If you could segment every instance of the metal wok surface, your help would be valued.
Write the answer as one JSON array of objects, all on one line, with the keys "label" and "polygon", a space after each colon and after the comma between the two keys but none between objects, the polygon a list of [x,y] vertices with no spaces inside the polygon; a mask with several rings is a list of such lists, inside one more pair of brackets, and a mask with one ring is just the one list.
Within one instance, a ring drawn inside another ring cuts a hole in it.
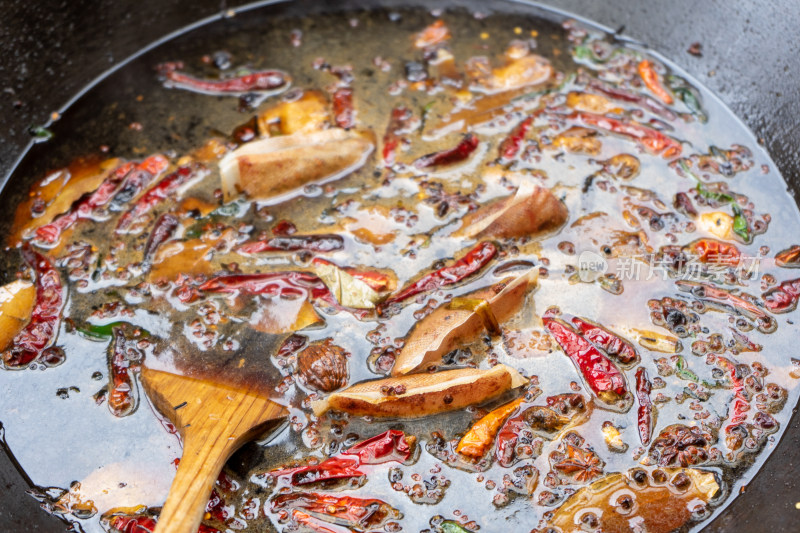
[{"label": "metal wok surface", "polygon": [[[800,191],[800,39],[796,39],[800,17],[800,4],[793,0],[721,0],[656,2],[649,0],[544,0],[539,3],[590,19],[646,44],[676,62],[722,98],[764,143],[795,195]],[[63,112],[74,96],[99,76],[149,44],[192,23],[248,3],[220,0],[57,1],[2,0],[0,21],[0,182],[3,188],[0,203],[11,209],[9,198],[24,185],[7,180],[18,159],[26,152],[31,139],[28,127],[47,123],[52,112]],[[704,531],[796,531],[800,511],[794,507],[800,500],[800,417],[795,415],[781,440],[749,486]],[[39,510],[37,502],[25,493],[29,481],[19,474],[8,454],[0,452],[0,532],[64,532],[66,525]],[[376,5],[464,6],[482,11],[528,9],[522,2],[387,0],[350,0],[331,2],[298,0],[268,8],[280,12],[300,13],[322,9],[342,9]],[[694,57],[686,52],[692,42],[703,44],[703,57]]]}]

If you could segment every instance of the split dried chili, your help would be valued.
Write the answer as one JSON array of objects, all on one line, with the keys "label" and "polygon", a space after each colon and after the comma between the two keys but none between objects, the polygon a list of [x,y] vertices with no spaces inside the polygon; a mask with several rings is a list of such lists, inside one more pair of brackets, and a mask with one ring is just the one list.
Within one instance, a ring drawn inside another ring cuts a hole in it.
[{"label": "split dried chili", "polygon": [[796,268],[800,267],[800,245],[794,245],[789,248],[778,253],[775,257],[775,261],[776,265],[786,268]]},{"label": "split dried chili", "polygon": [[135,222],[158,206],[179,189],[193,180],[204,177],[208,172],[206,168],[198,164],[194,164],[181,167],[164,177],[151,188],[136,202],[132,208],[122,215],[118,222],[116,232],[126,232]]},{"label": "split dried chili", "polygon": [[637,65],[637,70],[642,80],[650,91],[663,102],[667,105],[671,105],[673,103],[673,99],[670,93],[663,85],[658,74],[655,70],[651,61],[647,60],[643,60]]},{"label": "split dried chili", "polygon": [[396,161],[397,151],[401,142],[400,134],[409,130],[412,117],[412,113],[407,107],[399,106],[392,110],[389,123],[383,139],[383,147],[382,154],[385,167],[392,167]]},{"label": "split dried chili", "polygon": [[503,158],[508,159],[512,159],[519,153],[522,143],[529,131],[533,123],[533,117],[529,116],[517,125],[507,137],[503,140],[499,146],[499,155]]},{"label": "split dried chili", "polygon": [[766,307],[773,313],[785,313],[794,310],[797,306],[798,299],[800,298],[800,278],[796,279],[788,280],[769,290],[762,295]]},{"label": "split dried chili", "polygon": [[639,404],[637,414],[637,425],[640,438],[643,445],[648,445],[652,436],[653,423],[652,414],[652,404],[650,396],[652,386],[650,382],[645,368],[640,367],[635,374],[636,384],[636,396]]},{"label": "split dried chili", "polygon": [[576,112],[569,115],[570,119],[579,121],[585,125],[590,126],[632,138],[651,151],[666,158],[676,157],[681,154],[682,148],[680,142],[654,129],[635,122],[613,118],[603,115],[586,112]]},{"label": "split dried chili", "polygon": [[696,256],[700,262],[717,264],[735,267],[739,264],[741,258],[741,254],[737,247],[734,245],[713,239],[701,239],[691,243],[688,247],[690,252]]},{"label": "split dried chili", "polygon": [[573,317],[571,321],[584,337],[592,343],[603,350],[610,356],[614,357],[622,364],[630,364],[639,360],[638,354],[631,343],[599,325],[585,319],[578,317]]},{"label": "split dried chili", "polygon": [[320,235],[314,235],[298,236],[294,235],[278,236],[272,238],[246,243],[240,246],[236,251],[240,253],[251,254],[267,252],[276,252],[307,251],[322,253],[340,250],[344,247],[344,242],[342,237],[334,234],[324,234]]},{"label": "split dried chili", "polygon": [[589,87],[615,100],[630,102],[641,105],[648,110],[668,120],[673,120],[677,117],[674,112],[656,100],[648,96],[632,91],[618,87],[613,86],[596,79],[591,79],[588,84]]},{"label": "split dried chili", "polygon": [[133,168],[125,178],[122,186],[118,189],[109,203],[110,209],[114,211],[121,211],[125,205],[138,196],[150,183],[153,179],[166,169],[169,163],[163,156],[156,155],[149,158]]},{"label": "split dried chili", "polygon": [[32,249],[27,243],[21,249],[22,258],[34,269],[36,276],[35,283],[36,293],[30,321],[14,338],[8,351],[2,355],[6,366],[10,368],[22,368],[35,361],[41,356],[43,351],[51,345],[57,333],[60,320],[61,310],[64,303],[64,292],[61,280],[57,270],[49,258]]},{"label": "split dried chili", "polygon": [[178,217],[170,213],[165,213],[158,218],[153,226],[144,249],[144,262],[148,264],[152,261],[159,246],[172,237],[179,225]]},{"label": "split dried chili", "polygon": [[507,420],[497,435],[495,455],[500,466],[507,467],[512,465],[516,454],[515,449],[519,438],[519,434],[526,425],[524,414],[520,414]]},{"label": "split dried chili", "polygon": [[335,124],[339,127],[345,129],[352,129],[355,125],[355,113],[353,101],[353,90],[349,87],[340,87],[334,92],[332,100],[333,104],[333,111]]},{"label": "split dried chili", "polygon": [[114,171],[105,179],[95,191],[82,197],[74,203],[67,212],[56,218],[51,222],[36,229],[36,240],[47,245],[51,245],[57,242],[63,232],[73,226],[78,220],[90,218],[95,210],[108,204],[114,197],[116,193],[124,187],[129,176],[133,177],[134,172],[142,169],[148,172],[160,173],[167,166],[168,162],[163,156],[157,155],[149,158],[139,164],[131,163],[125,163]]},{"label": "split dried chili", "polygon": [[416,159],[413,164],[416,168],[421,169],[451,165],[465,160],[476,150],[480,142],[478,137],[472,133],[468,133],[454,148],[428,154]]},{"label": "split dried chili", "polygon": [[273,512],[283,509],[300,509],[304,511],[327,515],[339,521],[347,522],[351,526],[362,528],[368,528],[377,526],[389,517],[394,518],[398,516],[398,512],[382,500],[370,498],[361,498],[350,496],[339,496],[328,494],[295,492],[276,496],[271,502],[271,508]]},{"label": "split dried chili", "polygon": [[287,73],[277,70],[267,70],[254,72],[241,76],[220,80],[202,80],[178,71],[184,67],[183,62],[171,62],[158,65],[157,70],[165,79],[165,86],[182,88],[213,95],[236,94],[263,91],[272,91],[286,87],[292,80]]},{"label": "split dried chili", "polygon": [[390,304],[401,302],[420,293],[435,290],[444,286],[455,284],[484,268],[497,255],[497,247],[489,241],[480,243],[452,265],[446,266],[426,275],[402,289],[384,302],[383,307]]},{"label": "split dried chili", "polygon": [[457,453],[477,459],[483,456],[486,451],[493,442],[498,432],[508,418],[517,410],[524,400],[523,398],[519,398],[496,409],[490,412],[473,425],[470,429],[460,440],[456,448]]},{"label": "split dried chili", "polygon": [[587,383],[596,396],[606,401],[609,395],[626,396],[627,388],[624,376],[611,360],[596,347],[561,320],[550,317],[544,319],[544,324],[567,355],[573,362],[584,377]]},{"label": "split dried chili", "polygon": [[365,465],[373,465],[391,462],[406,462],[411,455],[416,438],[398,430],[389,430],[381,434],[361,442],[335,456],[325,460],[319,464],[277,471],[271,474],[275,477],[288,476],[292,485],[302,485],[316,482],[364,476],[365,474],[360,468]]}]

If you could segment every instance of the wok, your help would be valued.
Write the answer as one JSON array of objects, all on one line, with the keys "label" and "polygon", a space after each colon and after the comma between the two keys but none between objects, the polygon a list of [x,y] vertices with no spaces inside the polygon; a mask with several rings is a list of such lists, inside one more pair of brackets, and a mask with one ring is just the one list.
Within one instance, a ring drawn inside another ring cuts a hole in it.
[{"label": "wok", "polygon": [[[793,0],[706,1],[674,0],[667,2],[643,2],[639,0],[542,0],[542,4],[598,22],[623,36],[646,44],[678,64],[719,95],[754,132],[772,156],[795,196],[800,190],[800,40],[795,38],[800,20],[800,4]],[[216,0],[158,0],[74,2],[3,0],[0,18],[0,78],[1,82],[0,145],[0,204],[11,210],[19,192],[27,190],[28,183],[8,179],[24,153],[43,149],[31,146],[30,125],[47,123],[53,111],[63,112],[75,96],[94,80],[152,42],[207,17],[218,18],[226,10],[247,2]],[[780,442],[767,445],[774,448],[764,466],[741,494],[706,527],[705,531],[794,531],[797,527],[800,484],[795,465],[800,465],[800,417],[794,415]],[[24,492],[31,482],[15,468],[13,456],[0,452],[0,532],[64,532],[66,525],[38,509],[38,503]],[[332,3],[300,0],[266,7],[267,12],[300,14],[310,12],[381,5],[463,6],[481,11],[502,10],[548,15],[521,2],[440,1],[402,0],[348,0]],[[72,143],[73,153],[97,148],[77,137]],[[687,48],[694,42],[702,43],[702,58],[687,54]]]}]

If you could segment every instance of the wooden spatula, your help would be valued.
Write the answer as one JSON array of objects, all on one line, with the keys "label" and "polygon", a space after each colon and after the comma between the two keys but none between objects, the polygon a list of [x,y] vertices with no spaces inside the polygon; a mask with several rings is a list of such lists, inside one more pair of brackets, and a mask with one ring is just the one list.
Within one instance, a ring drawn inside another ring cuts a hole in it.
[{"label": "wooden spatula", "polygon": [[287,416],[288,412],[280,405],[271,401],[258,391],[248,388],[233,388],[204,380],[187,377],[145,367],[141,372],[142,381],[149,397],[158,410],[175,425],[183,439],[183,453],[179,467],[157,524],[155,533],[196,533],[201,521],[215,481],[228,458],[242,445],[256,437],[269,421]]}]

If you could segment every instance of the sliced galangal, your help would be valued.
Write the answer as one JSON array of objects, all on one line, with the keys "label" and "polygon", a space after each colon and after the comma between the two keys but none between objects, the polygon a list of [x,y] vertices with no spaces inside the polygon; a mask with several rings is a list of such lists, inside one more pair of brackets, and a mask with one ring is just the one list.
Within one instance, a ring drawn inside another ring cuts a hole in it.
[{"label": "sliced galangal", "polygon": [[505,322],[519,311],[530,288],[536,284],[536,278],[532,270],[515,278],[510,277],[496,284],[465,295],[462,299],[485,301],[488,308],[485,312],[475,309],[454,308],[448,304],[442,305],[421,321],[413,328],[396,359],[392,372],[395,376],[424,371],[429,367],[439,364],[444,356],[453,350],[476,339],[486,331],[487,327],[485,313],[491,314],[498,323]]},{"label": "sliced galangal", "polygon": [[496,200],[465,216],[462,220],[462,225],[454,235],[469,238],[499,238],[532,237],[542,232],[558,228],[566,222],[568,215],[567,207],[547,189],[524,181],[514,195]]},{"label": "sliced galangal", "polygon": [[483,403],[508,391],[526,384],[527,380],[511,367],[501,364],[489,370],[461,369],[432,373],[410,375],[363,382],[331,395],[324,400],[312,402],[312,407],[317,417],[331,409],[357,416],[416,418],[464,408],[471,405]]},{"label": "sliced galangal", "polygon": [[311,183],[321,184],[341,178],[363,166],[374,147],[373,143],[361,134],[340,129],[318,131],[266,138],[248,143],[223,157],[219,164],[222,181],[222,189],[227,202],[242,193],[251,199],[260,200],[281,199]]},{"label": "sliced galangal", "polygon": [[5,350],[14,338],[29,321],[34,304],[36,293],[36,289],[32,283],[22,280],[17,280],[0,288],[0,351]]}]

